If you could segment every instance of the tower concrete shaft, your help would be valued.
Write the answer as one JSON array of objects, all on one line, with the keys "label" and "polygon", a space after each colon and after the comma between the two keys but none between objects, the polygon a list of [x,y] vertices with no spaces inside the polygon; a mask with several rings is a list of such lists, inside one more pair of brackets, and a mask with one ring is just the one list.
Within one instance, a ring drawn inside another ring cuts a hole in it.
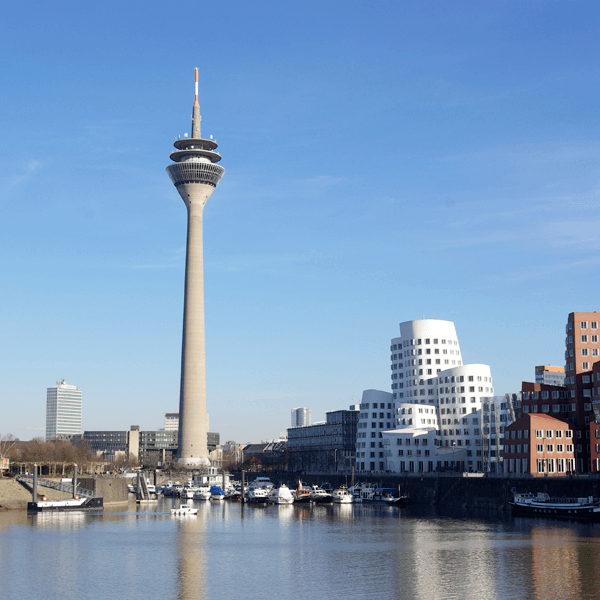
[{"label": "tower concrete shaft", "polygon": [[203,259],[203,208],[224,173],[224,168],[216,164],[222,158],[216,151],[217,143],[200,137],[200,110],[198,102],[197,68],[196,70],[196,90],[192,121],[192,138],[177,139],[174,145],[176,150],[171,153],[172,164],[167,167],[167,171],[184,202],[188,213],[184,305],[179,420],[179,436],[178,465],[185,468],[196,468],[210,463],[207,444],[208,428],[208,415],[206,406],[205,339]]}]

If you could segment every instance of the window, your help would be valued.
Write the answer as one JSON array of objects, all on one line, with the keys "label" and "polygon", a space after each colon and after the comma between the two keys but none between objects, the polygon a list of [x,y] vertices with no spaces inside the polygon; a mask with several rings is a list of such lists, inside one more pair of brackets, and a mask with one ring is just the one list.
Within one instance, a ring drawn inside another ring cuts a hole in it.
[{"label": "window", "polygon": [[587,357],[588,355],[588,349],[586,348],[582,348],[581,353],[582,356]]},{"label": "window", "polygon": [[582,370],[589,370],[589,363],[587,362],[583,362],[582,365]]},{"label": "window", "polygon": [[552,438],[553,436],[553,431],[551,430],[546,430],[546,438]]},{"label": "window", "polygon": [[587,322],[580,322],[580,328],[583,330],[587,329]]},{"label": "window", "polygon": [[543,453],[543,444],[537,444],[536,447],[536,451],[539,453]]},{"label": "window", "polygon": [[598,327],[598,323],[596,322],[591,322],[590,327],[591,325],[591,329],[597,329]]},{"label": "window", "polygon": [[535,432],[536,438],[540,439],[543,438],[543,431],[541,430],[536,430]]},{"label": "window", "polygon": [[581,335],[581,343],[587,343],[588,341],[588,336],[586,335]]},{"label": "window", "polygon": [[548,453],[552,453],[554,452],[554,448],[552,444],[548,444],[546,447]]},{"label": "window", "polygon": [[565,433],[565,438],[572,438],[572,430],[566,430]]}]

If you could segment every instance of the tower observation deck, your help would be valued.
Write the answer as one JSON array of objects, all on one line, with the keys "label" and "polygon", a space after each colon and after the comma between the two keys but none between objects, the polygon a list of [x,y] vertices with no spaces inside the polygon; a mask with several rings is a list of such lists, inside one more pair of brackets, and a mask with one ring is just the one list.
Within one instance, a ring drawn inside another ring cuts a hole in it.
[{"label": "tower observation deck", "polygon": [[177,139],[170,157],[173,162],[167,168],[167,172],[185,204],[188,212],[184,305],[179,419],[179,435],[178,466],[185,468],[197,468],[210,464],[207,444],[208,426],[208,415],[206,408],[205,341],[203,267],[203,211],[205,204],[219,182],[225,170],[218,163],[221,159],[216,142],[211,139],[202,139],[200,131],[200,109],[198,101],[198,68],[195,72],[195,98],[192,117],[192,136]]}]

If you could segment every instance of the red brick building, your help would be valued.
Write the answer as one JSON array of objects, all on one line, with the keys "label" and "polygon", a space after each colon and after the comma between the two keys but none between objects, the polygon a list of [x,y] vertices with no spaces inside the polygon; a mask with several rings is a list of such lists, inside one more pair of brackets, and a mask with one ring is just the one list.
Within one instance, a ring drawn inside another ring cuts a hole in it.
[{"label": "red brick building", "polygon": [[564,476],[575,472],[575,455],[574,432],[568,423],[546,414],[527,413],[505,429],[504,445],[504,458],[505,472],[511,474],[528,474],[534,476]]},{"label": "red brick building", "polygon": [[591,451],[591,443],[590,438],[594,438],[596,429],[594,413],[592,406],[593,370],[593,365],[600,360],[600,332],[599,328],[600,312],[575,312],[569,314],[566,328],[565,375],[565,384],[569,393],[568,401],[575,406],[575,411],[569,415],[567,420],[575,432],[576,467],[579,473],[590,472],[595,466]]},{"label": "red brick building", "polygon": [[600,361],[593,363],[591,379],[592,383],[592,407],[595,419],[590,424],[590,447],[591,470],[596,473],[600,473]]}]

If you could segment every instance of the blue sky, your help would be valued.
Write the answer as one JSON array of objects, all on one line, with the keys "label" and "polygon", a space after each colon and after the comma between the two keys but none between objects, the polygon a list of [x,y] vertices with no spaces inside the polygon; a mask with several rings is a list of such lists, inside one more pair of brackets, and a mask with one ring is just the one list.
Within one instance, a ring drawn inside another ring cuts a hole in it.
[{"label": "blue sky", "polygon": [[46,388],[62,377],[84,390],[84,429],[161,428],[164,412],[178,409],[186,211],[165,170],[175,137],[190,130],[194,67],[199,67],[203,135],[217,138],[226,172],[205,210],[204,231],[209,429],[241,442],[275,437],[289,426],[291,407],[310,406],[314,420],[360,400],[363,389],[390,389],[389,344],[400,322],[424,317],[454,320],[465,362],[490,364],[497,394],[517,391],[538,364],[564,364],[564,327],[569,311],[600,309],[599,226],[600,136],[597,105],[600,89],[598,2],[189,2],[52,2],[5,3],[0,24],[2,83],[0,165],[0,370],[3,374],[0,431],[27,439],[43,433]]}]

